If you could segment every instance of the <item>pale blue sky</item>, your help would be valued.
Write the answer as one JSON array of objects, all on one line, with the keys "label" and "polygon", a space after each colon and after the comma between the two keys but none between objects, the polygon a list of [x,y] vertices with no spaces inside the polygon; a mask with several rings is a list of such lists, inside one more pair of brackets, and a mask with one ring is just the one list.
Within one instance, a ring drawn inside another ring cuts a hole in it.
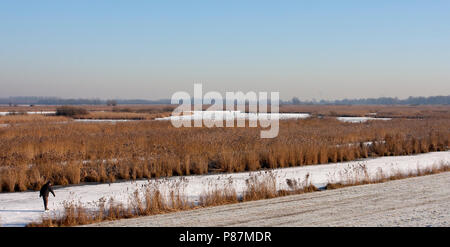
[{"label": "pale blue sky", "polygon": [[193,83],[203,83],[204,91],[279,91],[282,99],[298,96],[302,99],[333,99],[390,96],[406,97],[411,96],[450,95],[450,1],[227,1],[8,1],[0,1],[0,97],[15,96],[50,96],[94,98],[140,98],[149,99],[170,98],[175,91],[193,92]]}]

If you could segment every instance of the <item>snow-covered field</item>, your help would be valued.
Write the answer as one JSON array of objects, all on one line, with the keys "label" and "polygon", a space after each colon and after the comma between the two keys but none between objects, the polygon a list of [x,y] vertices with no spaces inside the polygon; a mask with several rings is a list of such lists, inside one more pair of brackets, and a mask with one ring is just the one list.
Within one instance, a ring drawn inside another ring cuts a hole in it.
[{"label": "snow-covered field", "polygon": [[450,172],[392,181],[382,183],[348,187],[337,190],[330,190],[317,193],[309,193],[248,202],[237,204],[231,204],[194,210],[182,211],[164,214],[112,221],[107,221],[85,226],[90,227],[280,227],[410,227],[450,227],[450,186],[444,186],[450,184]]},{"label": "snow-covered field", "polygon": [[[155,118],[154,120],[164,120],[181,121],[201,119],[205,120],[216,121],[220,121],[244,119],[264,120],[277,119],[281,120],[296,119],[305,119],[312,116],[308,113],[247,113],[239,111],[189,111],[188,114],[183,115],[179,116],[171,116],[159,118]],[[338,120],[342,122],[357,123],[362,123],[371,120],[382,120],[384,121],[391,120],[391,118],[360,117],[337,117],[337,121]],[[97,123],[110,122],[114,123],[117,122],[122,122],[135,121],[137,120],[125,119],[74,119],[75,122]],[[51,111],[39,111],[35,112],[25,112],[28,114],[54,114],[57,112]],[[5,116],[10,114],[10,112],[0,112],[0,116]],[[0,126],[1,127],[7,127],[5,126]]]},{"label": "snow-covered field", "polygon": [[[35,112],[25,112],[28,114],[54,114],[57,112],[53,111],[39,111]],[[9,115],[12,113],[10,112],[0,112],[0,116],[4,116]],[[19,113],[21,112],[17,112],[15,113]]]},{"label": "snow-covered field", "polygon": [[176,120],[174,121],[183,120],[193,120],[197,119],[212,120],[222,121],[224,120],[247,119],[270,119],[270,117],[274,117],[281,120],[290,119],[302,119],[310,117],[310,114],[306,113],[248,113],[237,111],[193,111],[188,115],[176,116],[172,116],[160,118],[156,118],[155,120]]},{"label": "snow-covered field", "polygon": [[[241,119],[254,119],[261,120],[270,119],[271,117],[275,117],[275,119],[283,120],[294,119],[303,119],[311,117],[311,115],[307,113],[247,113],[239,111],[191,111],[187,113],[189,114],[178,116],[170,116],[161,118],[157,118],[154,120],[170,120],[174,121],[191,120],[199,119],[208,120],[219,121]],[[360,117],[337,117],[337,120],[344,122],[355,123],[360,123],[365,122],[371,120],[385,120],[383,121],[391,120],[391,118]]]},{"label": "snow-covered field", "polygon": [[365,122],[371,120],[380,120],[387,121],[392,119],[390,118],[383,118],[365,117],[337,117],[338,120],[343,122],[356,123],[360,123]]},{"label": "snow-covered field", "polygon": [[[50,212],[43,212],[43,204],[38,192],[0,193],[0,224],[4,226],[23,226],[29,222],[40,220],[41,215],[62,211],[64,201],[79,201],[83,203],[89,208],[89,206],[95,207],[95,203],[101,198],[112,198],[116,201],[127,203],[131,193],[149,183],[158,184],[163,192],[169,190],[177,183],[181,183],[184,193],[191,202],[199,199],[200,195],[208,189],[230,186],[230,180],[239,195],[246,189],[246,180],[252,176],[263,176],[267,171],[261,172],[250,172],[216,175],[173,177],[166,179],[159,179],[132,181],[108,184],[85,185],[64,187],[55,189],[56,197],[50,195],[49,202]],[[304,179],[307,174],[311,183],[318,187],[324,186],[329,182],[340,182],[361,172],[360,166],[364,165],[369,176],[374,178],[381,171],[388,176],[397,172],[412,172],[441,163],[450,163],[450,151],[436,152],[410,156],[383,157],[349,162],[279,169],[272,170],[272,174],[277,179],[277,189],[287,189],[286,179]]]}]

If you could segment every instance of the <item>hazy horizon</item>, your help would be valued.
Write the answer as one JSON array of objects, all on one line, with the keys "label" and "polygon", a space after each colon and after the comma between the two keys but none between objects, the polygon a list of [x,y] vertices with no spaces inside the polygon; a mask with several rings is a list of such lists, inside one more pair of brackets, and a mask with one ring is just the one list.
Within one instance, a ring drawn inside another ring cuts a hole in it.
[{"label": "hazy horizon", "polygon": [[295,96],[303,100],[321,100],[396,97],[450,95],[450,1],[374,1],[370,3],[358,1],[285,1],[281,2],[259,1],[229,1],[221,3],[206,1],[168,1],[153,3],[146,1],[79,1],[73,2],[45,1],[33,2],[3,1],[0,11],[0,98],[15,96],[51,96],[63,98],[139,99],[155,100],[169,98],[177,91],[193,92],[194,83],[203,83],[203,92],[248,91],[278,91],[283,101]]},{"label": "hazy horizon", "polygon": [[[124,100],[137,101],[141,100],[148,101],[166,101],[166,100],[170,101],[171,97],[161,98],[145,98],[147,99],[141,98],[116,98],[86,97],[70,97],[48,96],[36,96],[30,95],[26,96],[20,95],[22,96],[12,96],[0,97],[0,99],[17,98],[45,98],[50,99],[52,98],[64,100],[100,100],[104,101],[111,100]],[[314,101],[318,102],[322,100],[328,101],[351,100],[377,99],[383,98],[384,97],[364,98],[354,98],[332,99],[320,99],[322,98],[305,99],[294,96],[303,102]],[[422,97],[426,98],[433,97],[450,97],[450,95],[432,95],[430,96],[419,96],[397,97],[398,96],[386,97],[387,98],[395,98],[399,100],[406,100],[410,97]],[[280,98],[281,101],[292,101],[292,98],[283,99],[285,98]],[[190,99],[194,100],[194,96]],[[10,102],[13,103],[15,102]]]}]

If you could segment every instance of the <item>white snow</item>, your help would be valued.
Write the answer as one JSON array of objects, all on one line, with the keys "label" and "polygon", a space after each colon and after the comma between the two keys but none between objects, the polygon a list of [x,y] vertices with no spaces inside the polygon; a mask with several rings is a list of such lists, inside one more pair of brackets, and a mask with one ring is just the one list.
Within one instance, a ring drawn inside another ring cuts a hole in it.
[{"label": "white snow", "polygon": [[391,118],[382,118],[364,117],[337,117],[338,120],[344,122],[356,123],[360,123],[365,122],[371,120],[382,120],[384,121],[391,120]]},{"label": "white snow", "polygon": [[[7,226],[23,226],[32,221],[39,221],[42,216],[54,212],[62,212],[64,201],[79,201],[86,205],[95,208],[95,203],[101,198],[108,198],[113,197],[115,201],[127,203],[130,195],[137,189],[149,183],[157,184],[163,192],[171,188],[177,183],[181,183],[185,194],[190,201],[196,201],[202,193],[211,188],[222,188],[232,182],[231,186],[235,188],[238,194],[242,194],[246,186],[245,180],[253,176],[263,176],[268,170],[260,172],[249,172],[215,175],[173,177],[166,179],[159,179],[131,181],[107,184],[84,185],[55,188],[56,197],[50,195],[49,202],[50,212],[43,212],[43,204],[38,192],[28,192],[0,193],[0,225]],[[360,172],[359,166],[364,165],[370,177],[375,177],[380,170],[387,176],[396,172],[412,172],[441,163],[450,163],[450,151],[437,152],[408,156],[396,156],[373,158],[357,161],[297,167],[271,170],[277,181],[277,189],[287,189],[286,179],[303,179],[309,173],[311,183],[318,187],[324,186],[329,182],[335,182],[344,181]]]},{"label": "white snow", "polygon": [[[34,112],[26,112],[26,114],[54,114],[57,112],[53,111],[38,111]],[[16,113],[19,114],[22,112],[0,112],[0,116],[4,116],[8,115],[12,113]]]},{"label": "white snow", "polygon": [[135,121],[137,120],[123,119],[75,119],[72,121],[77,122],[93,123],[102,122],[108,122],[112,123],[119,122],[124,122]]},{"label": "white snow", "polygon": [[281,120],[290,119],[302,119],[310,117],[310,114],[306,113],[247,113],[239,111],[191,111],[189,115],[176,116],[172,116],[160,118],[155,118],[155,120],[193,120],[197,119],[212,120],[221,121],[225,120],[244,119],[269,119],[272,117],[277,118]]}]

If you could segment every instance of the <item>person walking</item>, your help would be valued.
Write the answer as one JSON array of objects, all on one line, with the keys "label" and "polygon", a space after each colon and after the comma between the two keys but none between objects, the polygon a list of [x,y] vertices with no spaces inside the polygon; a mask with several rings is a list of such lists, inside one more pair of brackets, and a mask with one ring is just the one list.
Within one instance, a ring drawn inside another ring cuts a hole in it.
[{"label": "person walking", "polygon": [[45,210],[49,210],[47,206],[48,204],[48,197],[50,192],[52,193],[55,198],[55,194],[52,188],[52,184],[51,181],[49,181],[41,187],[40,192],[40,197],[43,197],[44,205]]}]

